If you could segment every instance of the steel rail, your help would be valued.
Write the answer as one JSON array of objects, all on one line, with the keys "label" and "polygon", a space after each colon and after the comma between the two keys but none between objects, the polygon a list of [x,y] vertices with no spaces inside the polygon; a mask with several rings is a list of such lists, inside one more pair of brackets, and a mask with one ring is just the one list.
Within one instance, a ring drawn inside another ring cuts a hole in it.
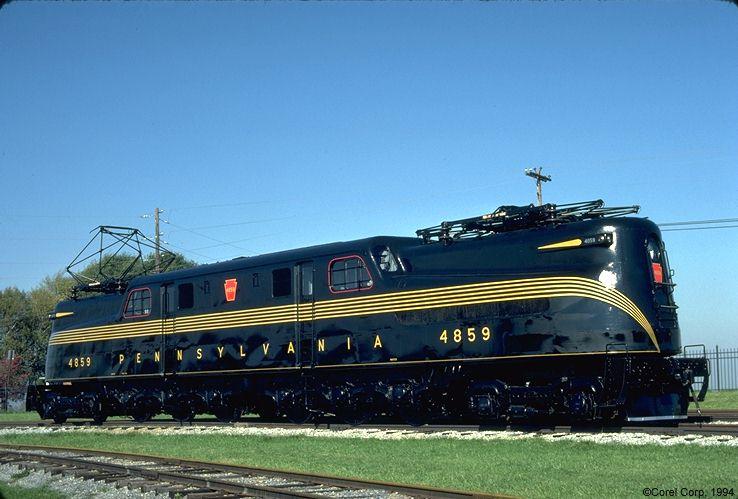
[{"label": "steel rail", "polygon": [[67,470],[72,476],[77,469],[103,471],[115,474],[121,474],[130,477],[149,479],[166,484],[177,484],[186,486],[203,488],[215,492],[237,494],[246,494],[265,498],[284,499],[289,498],[316,499],[322,496],[293,492],[288,493],[283,490],[267,487],[257,487],[232,483],[226,481],[203,478],[178,473],[154,470],[135,466],[92,461],[74,457],[42,455],[20,451],[2,449],[0,455],[5,454],[15,455],[25,460],[71,467]]},{"label": "steel rail", "polygon": [[[738,409],[704,409],[700,412],[702,416],[710,417],[714,420],[729,421],[738,421]],[[697,417],[700,415],[695,411],[690,410],[688,414],[691,417]]]},{"label": "steel rail", "polygon": [[[218,492],[268,498],[292,498],[315,499],[327,496],[317,493],[300,491],[301,488],[323,486],[351,491],[383,491],[402,494],[412,497],[431,499],[490,499],[510,496],[460,491],[421,486],[414,486],[388,482],[345,478],[333,476],[218,463],[157,456],[86,449],[28,445],[0,444],[0,455],[14,455],[26,460],[87,469],[101,470],[110,473],[143,478],[161,482],[208,489]],[[277,487],[238,483],[224,479],[203,478],[186,474],[187,470],[207,471],[236,474],[240,477],[267,477],[280,478],[294,483]],[[162,470],[103,461],[91,460],[91,456],[143,462],[164,466],[181,468],[180,472]],[[54,452],[75,455],[49,455]]]}]

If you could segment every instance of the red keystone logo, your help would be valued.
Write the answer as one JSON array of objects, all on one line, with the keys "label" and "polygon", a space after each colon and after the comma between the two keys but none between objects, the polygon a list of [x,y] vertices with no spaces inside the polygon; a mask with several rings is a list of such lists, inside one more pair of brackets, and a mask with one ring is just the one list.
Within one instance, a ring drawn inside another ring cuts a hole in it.
[{"label": "red keystone logo", "polygon": [[224,283],[225,294],[227,302],[231,302],[235,301],[237,288],[237,279],[233,278],[234,279],[226,279]]}]

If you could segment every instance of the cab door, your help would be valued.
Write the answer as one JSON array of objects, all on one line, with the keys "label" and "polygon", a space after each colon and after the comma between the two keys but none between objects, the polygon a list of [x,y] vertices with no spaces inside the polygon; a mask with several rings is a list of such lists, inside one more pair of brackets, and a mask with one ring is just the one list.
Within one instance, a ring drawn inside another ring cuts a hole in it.
[{"label": "cab door", "polygon": [[159,365],[159,374],[169,374],[173,373],[173,368],[175,364],[171,361],[171,365],[167,365],[167,337],[174,332],[174,284],[170,282],[162,284],[160,290],[161,323],[159,343],[160,360]]},{"label": "cab door", "polygon": [[309,368],[315,365],[314,310],[314,265],[312,261],[300,262],[295,266],[294,293],[296,304],[295,341],[297,346],[296,357],[296,363],[297,367]]}]

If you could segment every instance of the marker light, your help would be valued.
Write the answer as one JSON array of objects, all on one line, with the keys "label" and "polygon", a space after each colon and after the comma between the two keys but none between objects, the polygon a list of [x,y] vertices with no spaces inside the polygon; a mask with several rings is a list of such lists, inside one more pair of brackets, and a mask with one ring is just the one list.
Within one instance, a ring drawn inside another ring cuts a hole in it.
[{"label": "marker light", "polygon": [[659,283],[663,283],[663,272],[662,265],[659,263],[652,263],[652,270],[654,278],[654,282]]}]

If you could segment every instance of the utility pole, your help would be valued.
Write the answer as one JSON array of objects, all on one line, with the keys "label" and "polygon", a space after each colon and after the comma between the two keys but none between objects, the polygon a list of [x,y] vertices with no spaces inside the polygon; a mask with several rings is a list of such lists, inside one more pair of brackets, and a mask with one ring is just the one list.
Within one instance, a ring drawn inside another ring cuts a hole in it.
[{"label": "utility pole", "polygon": [[542,182],[546,182],[551,181],[551,177],[549,176],[542,175],[542,167],[538,167],[537,169],[525,169],[525,175],[535,179],[536,181],[538,206],[542,206]]},{"label": "utility pole", "polygon": [[157,207],[154,212],[155,230],[155,272],[160,273],[161,256],[160,253],[160,214],[162,211]]},{"label": "utility pole", "polygon": [[[154,211],[155,234],[154,235],[155,250],[154,254],[155,260],[155,266],[154,273],[161,273],[161,243],[160,236],[161,236],[160,229],[160,215],[165,211],[157,207]],[[151,219],[151,213],[141,215],[141,218],[147,219]],[[163,223],[168,223],[165,219]]]}]

